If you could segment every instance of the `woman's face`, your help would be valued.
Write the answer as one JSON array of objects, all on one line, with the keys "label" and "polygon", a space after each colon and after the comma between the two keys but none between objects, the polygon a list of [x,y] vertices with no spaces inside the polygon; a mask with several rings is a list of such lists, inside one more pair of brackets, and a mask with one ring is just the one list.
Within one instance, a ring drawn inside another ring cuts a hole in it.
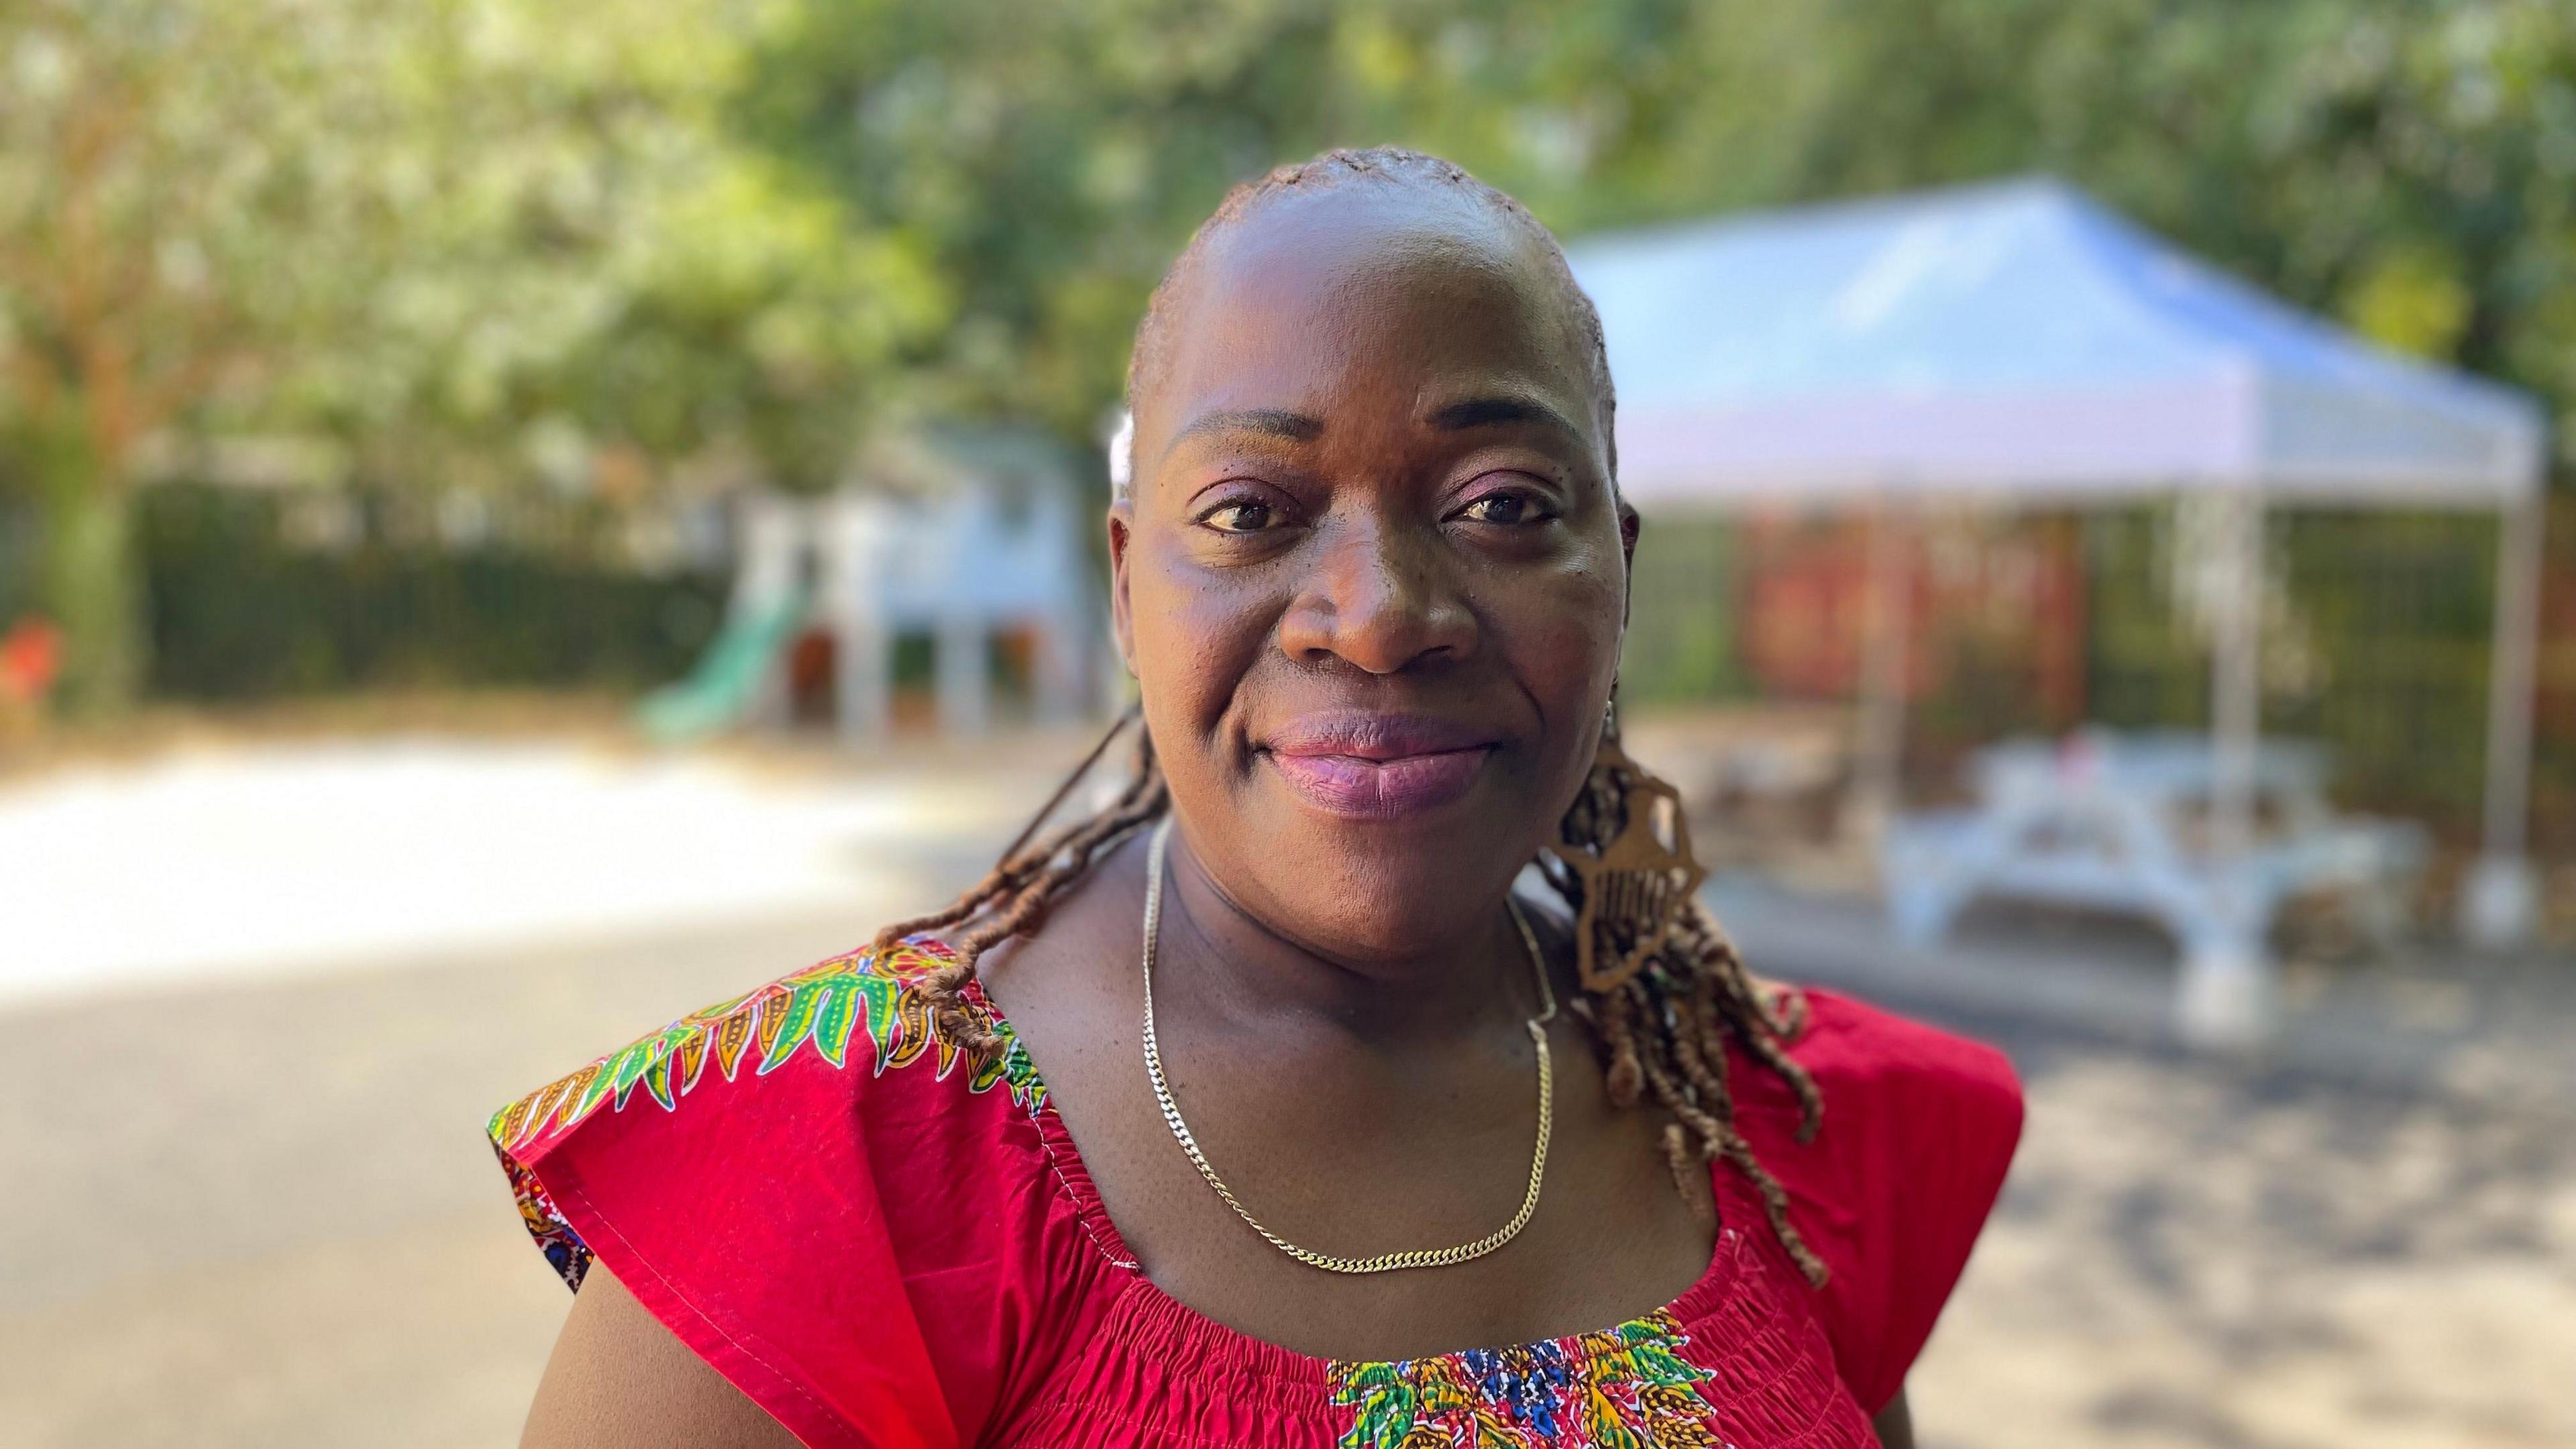
[{"label": "woman's face", "polygon": [[1211,243],[1165,309],[1161,351],[1136,402],[1134,489],[1110,514],[1116,626],[1191,849],[1222,893],[1272,930],[1325,954],[1356,961],[1425,954],[1487,922],[1497,895],[1545,840],[1586,773],[1616,672],[1633,527],[1615,502],[1584,338],[1533,239],[1459,195],[1363,183],[1271,199]]}]

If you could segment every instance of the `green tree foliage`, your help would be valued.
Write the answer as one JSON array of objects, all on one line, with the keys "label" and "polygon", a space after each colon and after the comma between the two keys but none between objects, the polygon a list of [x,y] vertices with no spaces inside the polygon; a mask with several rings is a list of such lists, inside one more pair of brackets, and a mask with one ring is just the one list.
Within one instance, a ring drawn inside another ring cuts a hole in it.
[{"label": "green tree foliage", "polygon": [[1228,184],[1330,144],[1399,141],[1455,156],[1567,233],[2030,170],[2054,171],[2252,279],[2399,347],[2515,379],[2568,406],[2576,391],[2576,13],[2562,0],[1815,0],[700,0],[14,0],[0,18],[0,464],[45,506],[47,604],[69,624],[82,694],[113,703],[135,679],[129,492],[223,435],[288,435],[327,447],[335,472],[385,486],[501,487],[611,453],[653,477],[697,469],[810,484],[835,476],[868,433],[917,414],[1033,418],[1086,442],[1118,395],[1127,337],[1154,277]]},{"label": "green tree foliage", "polygon": [[1445,153],[1520,196],[1563,233],[2033,170],[2057,172],[2222,263],[2395,346],[2513,378],[2561,400],[2576,396],[2576,9],[2558,0],[1958,0],[1828,0],[1797,6],[1749,0],[1481,0],[1110,0],[1080,5],[1003,0],[806,0],[763,41],[740,107],[749,129],[841,190],[858,215],[907,239],[952,280],[961,324],[923,355],[957,403],[1032,413],[1084,432],[1116,395],[1125,337],[1160,266],[1230,182],[1330,145],[1399,141]]},{"label": "green tree foliage", "polygon": [[[307,107],[333,79],[314,53],[292,41],[284,17],[248,8],[192,15],[169,6],[37,4],[8,11],[0,120],[0,363],[6,365],[8,425],[44,513],[43,596],[62,613],[70,637],[73,687],[83,700],[112,701],[134,688],[137,618],[126,502],[136,453],[157,430],[236,372],[258,365],[246,339],[263,316],[296,308],[300,286],[263,247],[264,224],[315,204],[315,170],[256,139],[312,124]],[[239,68],[207,63],[217,53],[241,60]]]},{"label": "green tree foliage", "polygon": [[617,447],[666,465],[711,458],[789,482],[823,477],[888,400],[889,359],[944,318],[939,282],[923,261],[853,220],[842,202],[718,124],[765,11],[744,0],[24,0],[0,11],[0,437],[42,509],[44,602],[67,626],[74,703],[113,709],[141,675],[129,495],[151,464],[184,466],[192,441],[231,431],[336,440],[340,473],[453,486],[525,478],[531,442]]}]

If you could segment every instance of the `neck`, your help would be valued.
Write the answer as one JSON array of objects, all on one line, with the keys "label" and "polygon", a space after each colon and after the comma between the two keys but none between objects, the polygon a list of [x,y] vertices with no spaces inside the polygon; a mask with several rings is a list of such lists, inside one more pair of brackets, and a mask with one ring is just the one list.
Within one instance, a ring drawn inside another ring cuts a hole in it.
[{"label": "neck", "polygon": [[1504,898],[1498,895],[1472,928],[1451,933],[1427,949],[1386,954],[1359,955],[1305,939],[1237,900],[1206,871],[1175,829],[1170,841],[1155,973],[1157,999],[1184,999],[1234,1021],[1278,1026],[1299,1020],[1373,1044],[1401,1045],[1486,1032],[1498,1024],[1519,1024],[1541,1010],[1528,952]]}]

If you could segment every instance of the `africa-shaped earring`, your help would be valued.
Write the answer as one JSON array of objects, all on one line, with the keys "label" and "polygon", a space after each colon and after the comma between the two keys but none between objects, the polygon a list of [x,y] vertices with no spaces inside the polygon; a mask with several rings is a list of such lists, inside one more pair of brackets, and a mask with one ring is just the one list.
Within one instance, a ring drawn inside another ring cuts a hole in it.
[{"label": "africa-shaped earring", "polygon": [[1637,975],[1680,925],[1708,872],[1694,859],[1679,789],[1635,763],[1620,746],[1615,701],[1607,714],[1592,771],[1551,853],[1581,882],[1581,900],[1576,927],[1577,967],[1580,985],[1589,993],[1609,993]]}]

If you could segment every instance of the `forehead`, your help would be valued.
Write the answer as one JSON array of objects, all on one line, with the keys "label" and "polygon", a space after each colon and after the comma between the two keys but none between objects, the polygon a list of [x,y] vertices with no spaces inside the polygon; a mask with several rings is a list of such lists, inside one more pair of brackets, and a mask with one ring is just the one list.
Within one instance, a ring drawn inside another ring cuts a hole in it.
[{"label": "forehead", "polygon": [[1211,409],[1288,409],[1320,417],[1357,412],[1416,416],[1456,396],[1501,391],[1534,394],[1587,425],[1592,417],[1588,343],[1542,243],[1529,228],[1457,189],[1353,183],[1315,193],[1271,198],[1211,240],[1177,294],[1166,301],[1164,355],[1149,393],[1135,399],[1139,443],[1166,436],[1189,416]]}]

